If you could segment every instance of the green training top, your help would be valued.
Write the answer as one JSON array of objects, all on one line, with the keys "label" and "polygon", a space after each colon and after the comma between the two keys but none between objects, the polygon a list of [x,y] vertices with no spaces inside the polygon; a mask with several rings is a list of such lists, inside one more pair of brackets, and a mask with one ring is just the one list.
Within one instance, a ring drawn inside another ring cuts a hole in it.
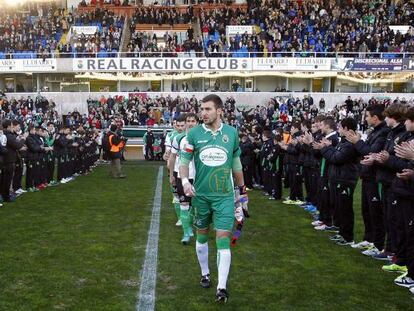
[{"label": "green training top", "polygon": [[196,173],[194,186],[195,188],[196,196],[213,197],[225,197],[234,196],[232,174],[233,158],[240,156],[239,140],[237,130],[233,127],[223,123],[218,130],[214,133],[203,124],[193,128],[187,133],[184,150],[180,154],[180,158],[190,161],[194,158],[195,168]]}]

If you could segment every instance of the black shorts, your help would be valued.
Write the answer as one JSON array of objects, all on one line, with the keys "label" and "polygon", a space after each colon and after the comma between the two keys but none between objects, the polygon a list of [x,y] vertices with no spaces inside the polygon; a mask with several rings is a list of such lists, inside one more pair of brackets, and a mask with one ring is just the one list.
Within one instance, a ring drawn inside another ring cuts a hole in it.
[{"label": "black shorts", "polygon": [[177,187],[178,181],[179,180],[178,177],[178,172],[173,172],[173,177],[175,178],[176,182],[175,186],[172,186],[173,191],[173,195],[178,195]]},{"label": "black shorts", "polygon": [[[177,188],[177,192],[179,199],[180,203],[190,203],[191,205],[191,197],[189,197],[185,195],[183,187],[181,178],[176,179],[177,183],[176,181]],[[193,184],[193,180],[191,179],[188,181],[192,184]]]}]

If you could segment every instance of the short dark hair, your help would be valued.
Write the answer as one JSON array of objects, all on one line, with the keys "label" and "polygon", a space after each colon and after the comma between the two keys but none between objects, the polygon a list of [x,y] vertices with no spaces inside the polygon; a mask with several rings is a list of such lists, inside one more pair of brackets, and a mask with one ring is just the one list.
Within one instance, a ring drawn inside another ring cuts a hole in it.
[{"label": "short dark hair", "polygon": [[327,117],[321,121],[323,122],[323,123],[328,126],[332,129],[335,129],[336,127],[336,123],[333,117]]},{"label": "short dark hair", "polygon": [[190,112],[191,113],[187,113],[186,116],[186,120],[190,118],[194,118],[198,123],[198,118],[197,114]]},{"label": "short dark hair", "polygon": [[181,113],[176,119],[177,122],[186,122],[187,114],[185,113]]},{"label": "short dark hair", "polygon": [[381,121],[383,121],[385,117],[384,114],[385,106],[381,104],[374,104],[369,106],[368,106],[366,110],[370,115],[372,117],[377,116],[377,118]]},{"label": "short dark hair", "polygon": [[12,123],[13,127],[14,126],[20,125],[20,122],[16,120],[13,120]]},{"label": "short dark hair", "polygon": [[310,120],[302,120],[302,125],[308,129],[309,131],[311,128],[311,126],[312,124]]},{"label": "short dark hair", "polygon": [[291,130],[293,127],[299,130],[301,129],[301,122],[299,121],[294,121],[291,126]]},{"label": "short dark hair", "polygon": [[396,103],[388,106],[384,111],[384,115],[387,117],[394,119],[399,123],[404,122],[405,120],[406,106],[402,104]]},{"label": "short dark hair", "polygon": [[322,115],[318,115],[314,118],[314,122],[321,122],[326,119],[326,116]]},{"label": "short dark hair", "polygon": [[357,131],[357,121],[353,118],[347,117],[349,118],[344,118],[344,119],[340,121],[340,123],[343,128],[347,128],[349,130]]},{"label": "short dark hair", "polygon": [[405,115],[406,119],[411,120],[409,121],[414,121],[414,106],[411,106],[407,108]]},{"label": "short dark hair", "polygon": [[202,99],[202,102],[209,102],[209,101],[213,102],[216,109],[223,109],[223,102],[221,98],[217,95],[215,94],[211,94],[206,96]]},{"label": "short dark hair", "polygon": [[111,132],[115,132],[117,128],[117,125],[113,124],[112,124],[109,129],[110,129]]},{"label": "short dark hair", "polygon": [[4,120],[2,123],[3,130],[4,129],[6,129],[12,125],[11,121],[9,120]]}]

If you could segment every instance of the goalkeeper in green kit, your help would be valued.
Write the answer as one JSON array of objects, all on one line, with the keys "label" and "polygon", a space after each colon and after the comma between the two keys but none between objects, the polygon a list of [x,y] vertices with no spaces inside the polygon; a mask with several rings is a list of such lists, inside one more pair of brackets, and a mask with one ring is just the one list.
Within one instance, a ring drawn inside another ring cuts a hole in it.
[{"label": "goalkeeper in green kit", "polygon": [[[208,289],[211,285],[210,272],[208,265],[208,234],[211,222],[216,232],[218,282],[216,296],[216,302],[226,302],[228,298],[226,286],[231,261],[230,242],[235,218],[234,209],[234,189],[233,178],[238,188],[239,194],[247,203],[247,196],[240,159],[240,154],[238,134],[236,129],[228,125],[222,123],[221,118],[223,114],[223,101],[216,95],[208,95],[202,100],[201,109],[201,116],[204,124],[195,127],[188,132],[184,142],[184,149],[180,154],[180,163],[179,170],[185,195],[193,197],[192,203],[195,209],[195,225],[197,229],[196,251],[201,270],[201,286]],[[189,181],[189,162],[194,159],[196,175],[195,173],[194,188]]]}]

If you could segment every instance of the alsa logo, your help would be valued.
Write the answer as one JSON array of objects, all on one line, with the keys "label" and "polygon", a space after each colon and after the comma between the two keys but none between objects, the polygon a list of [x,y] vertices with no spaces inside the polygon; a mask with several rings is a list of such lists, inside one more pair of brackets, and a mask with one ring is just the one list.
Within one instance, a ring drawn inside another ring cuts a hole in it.
[{"label": "alsa logo", "polygon": [[205,149],[201,151],[199,157],[202,163],[207,166],[212,167],[217,167],[222,165],[226,163],[228,158],[226,151],[222,149],[215,147],[211,147]]}]

